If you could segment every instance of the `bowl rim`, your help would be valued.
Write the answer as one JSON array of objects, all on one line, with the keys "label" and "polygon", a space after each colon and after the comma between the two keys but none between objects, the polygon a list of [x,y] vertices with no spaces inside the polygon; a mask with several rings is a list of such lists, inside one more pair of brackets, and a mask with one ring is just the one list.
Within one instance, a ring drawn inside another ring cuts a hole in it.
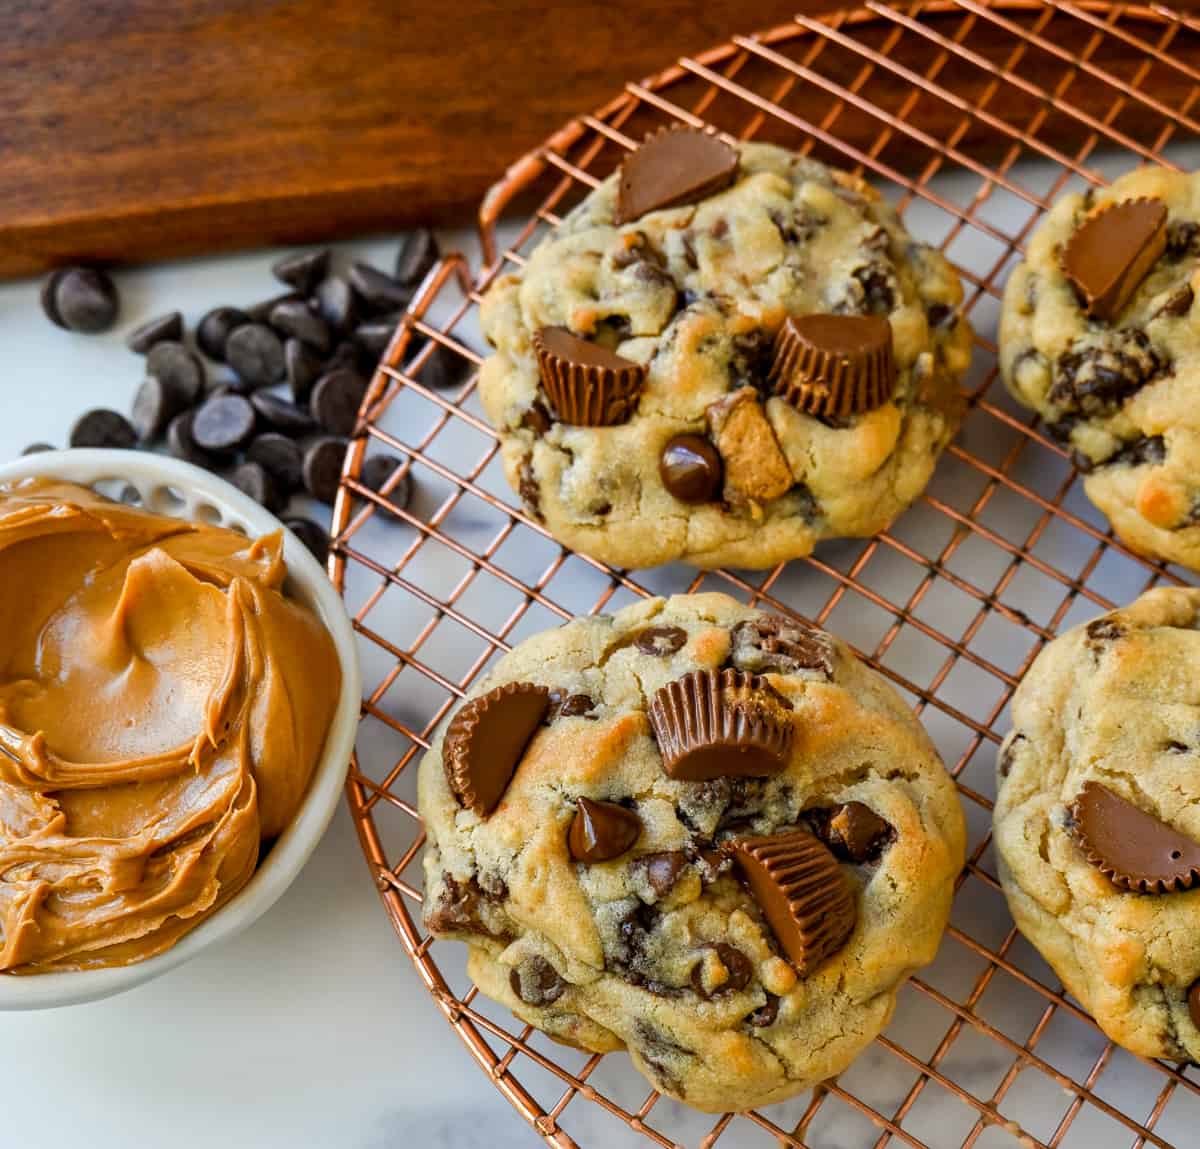
[{"label": "bowl rim", "polygon": [[[0,484],[36,477],[53,477],[87,486],[107,480],[125,481],[138,488],[171,487],[217,509],[254,538],[281,529],[284,533],[284,556],[290,574],[333,637],[342,673],[341,690],[326,740],[299,811],[246,885],[226,905],[159,955],[126,966],[80,971],[58,971],[25,976],[0,975],[0,1011],[42,1009],[93,1001],[129,990],[173,970],[209,947],[239,933],[263,915],[286,891],[317,847],[341,800],[356,735],[361,702],[361,672],[353,629],[344,603],[323,567],[282,521],[223,479],[189,463],[157,454],[105,449],[74,449],[31,454],[0,466]],[[150,506],[155,512],[182,518],[192,502],[175,507]]]}]

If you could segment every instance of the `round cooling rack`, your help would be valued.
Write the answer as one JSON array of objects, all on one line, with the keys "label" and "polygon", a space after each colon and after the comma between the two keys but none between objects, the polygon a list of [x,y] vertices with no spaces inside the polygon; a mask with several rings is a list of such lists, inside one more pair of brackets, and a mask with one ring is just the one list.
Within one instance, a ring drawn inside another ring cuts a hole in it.
[{"label": "round cooling rack", "polygon": [[[1137,1059],[1108,1043],[1012,926],[996,877],[989,836],[996,747],[1007,728],[1006,702],[1034,655],[1060,630],[1184,574],[1140,559],[1112,538],[1061,449],[1009,400],[997,378],[994,341],[1003,281],[1045,207],[1066,189],[1101,184],[1140,161],[1194,168],[1200,155],[1200,19],[1167,9],[1062,2],[947,0],[898,8],[873,0],[863,10],[795,21],[724,45],[626,89],[601,111],[574,121],[511,168],[480,210],[485,266],[475,275],[460,256],[444,260],[424,282],[369,389],[335,510],[331,570],[356,622],[366,687],[348,798],[368,862],[403,947],[449,1023],[493,1082],[550,1146],[604,1149],[645,1146],[967,1149],[1187,1149],[1200,1125],[1200,1080],[1193,1069]],[[522,638],[584,612],[613,609],[643,594],[720,589],[749,601],[816,620],[848,641],[909,698],[958,782],[969,824],[969,855],[940,957],[902,990],[891,1026],[841,1077],[789,1103],[714,1120],[651,1092],[623,1054],[598,1057],[556,1045],[477,993],[465,973],[465,947],[424,935],[415,767],[437,724],[488,664]],[[965,425],[918,504],[875,539],[823,544],[812,557],[765,572],[615,571],[556,545],[510,493],[475,391],[483,350],[476,319],[480,295],[497,274],[523,265],[532,247],[652,129],[671,121],[712,125],[732,136],[771,140],[864,175],[902,209],[909,231],[946,251],[967,287],[963,309],[978,332]],[[358,480],[365,457],[385,451],[406,462],[379,493]],[[414,482],[411,502],[388,497],[407,474]],[[447,364],[463,368],[452,389],[445,387]]]}]

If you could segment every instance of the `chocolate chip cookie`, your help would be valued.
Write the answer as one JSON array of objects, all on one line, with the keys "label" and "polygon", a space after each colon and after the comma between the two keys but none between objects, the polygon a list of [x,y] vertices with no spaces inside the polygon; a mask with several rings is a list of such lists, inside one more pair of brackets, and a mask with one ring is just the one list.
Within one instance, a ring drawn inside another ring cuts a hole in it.
[{"label": "chocolate chip cookie", "polygon": [[627,1048],[637,1067],[662,1091],[706,1111],[741,1109],[782,1100],[838,1073],[888,1022],[900,983],[935,955],[964,853],[964,824],[955,789],[927,736],[896,693],[834,638],[806,623],[748,608],[721,594],[641,601],[612,616],[585,617],[528,640],[506,655],[445,724],[420,765],[419,802],[428,837],[425,855],[425,923],[431,934],[469,944],[469,973],[484,992],[558,1040],[595,1052]]},{"label": "chocolate chip cookie", "polygon": [[522,273],[500,276],[482,301],[481,325],[495,352],[482,367],[480,390],[485,411],[500,436],[507,478],[531,513],[561,542],[617,566],[646,567],[678,559],[704,568],[727,564],[759,568],[806,554],[823,538],[871,535],[887,525],[919,495],[962,416],[958,383],[970,359],[971,331],[957,311],[963,293],[957,276],[939,252],[909,236],[894,212],[867,183],[776,146],[748,143],[734,146],[706,133],[679,130],[652,137],[614,175],[593,191],[533,253]]},{"label": "chocolate chip cookie", "polygon": [[1014,728],[1000,749],[995,838],[1003,887],[1017,925],[1111,1039],[1141,1056],[1200,1061],[1200,703],[1196,685],[1200,664],[1200,590],[1162,588],[1057,638],[1038,655],[1011,703]]},{"label": "chocolate chip cookie", "polygon": [[1194,415],[1200,395],[1200,368],[1197,364],[1195,293],[1200,241],[1200,176],[1147,167],[1126,174],[1105,190],[1066,196],[1057,201],[1030,241],[1026,261],[1015,269],[1006,286],[1000,330],[1000,365],[1012,394],[1043,416],[1049,432],[1071,449],[1087,493],[1125,543],[1143,554],[1200,569],[1200,423]]}]

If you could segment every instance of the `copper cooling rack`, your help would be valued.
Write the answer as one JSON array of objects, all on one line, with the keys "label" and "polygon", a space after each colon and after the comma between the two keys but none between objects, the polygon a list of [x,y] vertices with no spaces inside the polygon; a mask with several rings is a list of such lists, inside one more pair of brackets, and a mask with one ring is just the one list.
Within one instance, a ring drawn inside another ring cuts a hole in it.
[{"label": "copper cooling rack", "polygon": [[[742,1146],[1080,1149],[1183,1149],[1200,1143],[1200,1085],[1193,1069],[1137,1059],[1108,1044],[1012,926],[999,891],[989,840],[995,748],[1007,726],[1006,702],[1037,651],[1059,630],[1180,574],[1132,556],[1083,497],[1068,459],[1005,395],[996,373],[994,333],[1003,281],[1045,206],[1066,188],[1097,184],[1140,161],[1184,164],[1200,130],[1200,20],[1166,9],[1061,2],[954,0],[898,8],[873,0],[863,9],[820,18],[802,17],[758,36],[741,37],[627,89],[604,109],[575,121],[508,171],[481,209],[484,268],[476,275],[456,256],[429,276],[373,381],[337,503],[332,571],[355,616],[368,687],[348,796],[363,848],[401,942],[445,1017],[496,1086],[551,1146]],[[415,806],[415,766],[437,724],[483,668],[520,639],[581,612],[610,610],[640,595],[705,588],[806,616],[836,631],[908,696],[957,779],[970,823],[969,856],[940,958],[902,991],[893,1025],[842,1077],[789,1104],[714,1120],[650,1093],[622,1055],[590,1056],[555,1045],[479,995],[464,974],[463,946],[430,940],[420,926],[422,829]],[[876,539],[823,545],[813,557],[765,572],[615,571],[556,546],[509,493],[474,390],[481,351],[475,317],[480,294],[499,271],[522,266],[533,245],[652,127],[672,120],[712,124],[736,136],[775,140],[866,175],[900,206],[913,233],[939,244],[958,267],[968,293],[963,307],[978,332],[967,423],[919,503]],[[403,457],[416,497],[402,510],[358,481],[363,458],[381,450]],[[424,385],[432,354],[460,360],[464,380],[451,392]]]}]

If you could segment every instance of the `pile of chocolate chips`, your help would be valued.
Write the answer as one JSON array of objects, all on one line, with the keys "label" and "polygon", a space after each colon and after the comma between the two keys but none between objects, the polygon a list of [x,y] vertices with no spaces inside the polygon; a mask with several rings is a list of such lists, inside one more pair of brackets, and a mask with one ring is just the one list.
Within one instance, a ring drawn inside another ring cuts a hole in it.
[{"label": "pile of chocolate chips", "polygon": [[[354,262],[343,275],[332,271],[329,249],[288,254],[273,264],[272,273],[288,290],[244,309],[226,305],[214,307],[189,334],[178,310],[141,323],[126,339],[128,348],[145,359],[145,378],[136,391],[128,417],[114,410],[96,409],[81,415],[70,431],[69,446],[129,449],[164,447],[171,455],[218,472],[273,513],[284,513],[293,495],[305,494],[330,505],[336,495],[346,451],[368,383],[411,297],[439,256],[436,239],[427,228],[412,232],[400,249],[392,275],[364,262]],[[91,333],[111,329],[119,312],[119,295],[110,277],[94,268],[71,267],[55,270],[42,285],[42,307],[49,320],[69,330]],[[373,456],[364,463],[362,481],[374,491],[386,487],[389,504],[402,509],[410,501],[412,486],[405,465],[395,456]],[[421,367],[420,380],[432,388],[447,388],[461,381],[461,362],[439,344]],[[320,559],[328,549],[327,533],[311,519],[292,515],[284,521]],[[424,341],[414,332],[409,351],[415,355]],[[52,449],[39,442],[25,452]]]}]

